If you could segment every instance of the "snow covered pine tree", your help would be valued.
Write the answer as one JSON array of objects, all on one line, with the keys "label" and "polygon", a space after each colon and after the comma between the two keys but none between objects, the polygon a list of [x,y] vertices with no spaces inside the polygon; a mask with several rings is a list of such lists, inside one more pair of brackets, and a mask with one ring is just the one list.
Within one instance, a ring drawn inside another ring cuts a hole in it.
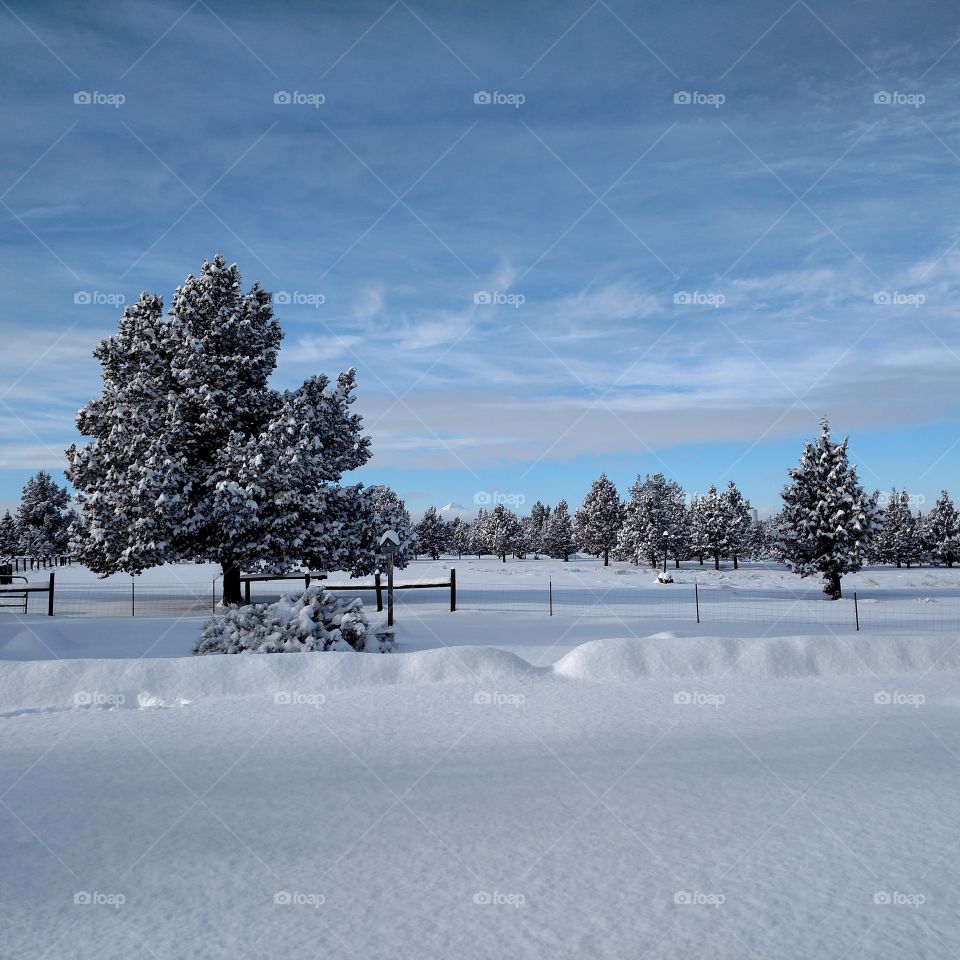
[{"label": "snow covered pine tree", "polygon": [[848,463],[847,450],[848,440],[838,443],[832,442],[827,421],[821,421],[821,437],[814,443],[806,443],[798,466],[789,470],[792,481],[782,492],[784,507],[781,516],[781,530],[784,559],[788,567],[801,576],[823,575],[824,591],[831,599],[841,598],[841,575],[861,570],[865,551],[876,531],[878,508],[874,497],[868,496],[858,482],[856,468]]},{"label": "snow covered pine tree", "polygon": [[243,567],[281,571],[298,562],[319,569],[363,569],[369,564],[370,516],[360,487],[338,487],[340,476],[369,460],[370,439],[361,435],[361,417],[350,412],[355,384],[354,370],[341,374],[334,385],[324,376],[314,376],[293,392],[270,389],[268,379],[275,367],[282,331],[273,316],[271,294],[255,284],[244,294],[236,264],[227,265],[219,254],[175,291],[169,317],[164,319],[162,299],[145,293],[124,311],[117,334],[101,342],[94,352],[103,367],[104,393],[80,410],[76,424],[89,443],[68,448],[68,477],[77,490],[82,513],[76,536],[81,559],[97,573],[140,572],[149,567],[176,560],[209,560],[223,566],[223,604],[241,601],[239,577]]},{"label": "snow covered pine tree", "polygon": [[16,552],[36,558],[48,558],[66,553],[69,546],[69,529],[73,516],[68,509],[70,497],[68,491],[54,482],[50,474],[41,470],[27,482],[22,491],[21,498],[14,525],[17,541]]},{"label": "snow covered pine tree", "polygon": [[616,543],[622,520],[622,509],[618,493],[614,484],[603,474],[592,484],[580,509],[576,511],[573,522],[574,540],[580,549],[596,556],[603,556],[605,566],[609,564],[609,556]]}]

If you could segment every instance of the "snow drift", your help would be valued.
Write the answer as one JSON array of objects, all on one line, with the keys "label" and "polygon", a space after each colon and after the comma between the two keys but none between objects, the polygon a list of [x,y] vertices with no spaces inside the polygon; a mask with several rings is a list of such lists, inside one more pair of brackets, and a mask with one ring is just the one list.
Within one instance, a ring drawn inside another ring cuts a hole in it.
[{"label": "snow drift", "polygon": [[0,663],[0,717],[35,711],[98,708],[161,708],[226,698],[271,698],[295,691],[327,694],[380,686],[459,683],[550,681],[633,682],[648,680],[708,677],[751,678],[769,681],[864,674],[895,675],[960,669],[960,646],[950,636],[917,638],[844,636],[746,639],[714,638],[678,638],[664,633],[641,639],[605,639],[583,643],[549,667],[536,667],[512,653],[490,647],[454,647],[386,656],[333,652],[317,657],[203,657],[192,659],[78,660]]}]

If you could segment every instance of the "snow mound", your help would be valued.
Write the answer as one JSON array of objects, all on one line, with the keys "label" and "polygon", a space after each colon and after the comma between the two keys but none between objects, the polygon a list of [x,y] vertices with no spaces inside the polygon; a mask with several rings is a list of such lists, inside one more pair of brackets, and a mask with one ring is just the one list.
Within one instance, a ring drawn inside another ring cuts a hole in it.
[{"label": "snow mound", "polygon": [[576,647],[553,665],[553,673],[560,677],[597,681],[628,681],[637,679],[722,676],[768,679],[841,676],[855,674],[893,674],[960,669],[960,647],[950,636],[917,638],[864,636],[796,637],[750,639],[718,638],[677,638],[667,634],[640,639],[632,638],[594,640]]},{"label": "snow mound", "polygon": [[422,651],[393,656],[332,652],[316,656],[284,657],[214,657],[127,660],[74,660],[0,663],[0,717],[12,717],[23,713],[72,709],[152,709],[226,698],[253,698],[270,701],[293,692],[333,693],[368,687],[505,680],[518,680],[545,672],[511,653],[491,647],[464,647]]}]

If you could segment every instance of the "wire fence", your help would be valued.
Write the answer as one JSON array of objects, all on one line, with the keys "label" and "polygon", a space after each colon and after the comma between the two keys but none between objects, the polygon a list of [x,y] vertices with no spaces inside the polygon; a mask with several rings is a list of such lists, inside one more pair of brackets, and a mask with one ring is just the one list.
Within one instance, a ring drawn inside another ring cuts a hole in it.
[{"label": "wire fence", "polygon": [[[568,618],[610,618],[639,626],[739,623],[784,628],[797,624],[833,631],[939,631],[960,633],[960,587],[848,590],[842,599],[830,601],[816,588],[796,590],[705,585],[691,581],[641,587],[619,584],[595,585],[531,578],[520,586],[477,579],[456,586],[456,609],[503,615]],[[56,582],[55,616],[206,618],[220,611],[221,581],[145,583],[131,577],[127,582]],[[452,597],[449,585],[440,583],[431,588],[404,589],[400,581],[394,595],[397,620],[450,610]],[[376,609],[376,591],[368,580],[354,584],[344,580],[317,585],[336,586],[343,597],[360,596],[368,609]],[[253,584],[251,602],[268,603],[297,590],[295,583],[266,582]],[[25,595],[27,614],[46,614],[47,595],[38,593]],[[23,613],[23,606],[0,604],[0,617]]]}]

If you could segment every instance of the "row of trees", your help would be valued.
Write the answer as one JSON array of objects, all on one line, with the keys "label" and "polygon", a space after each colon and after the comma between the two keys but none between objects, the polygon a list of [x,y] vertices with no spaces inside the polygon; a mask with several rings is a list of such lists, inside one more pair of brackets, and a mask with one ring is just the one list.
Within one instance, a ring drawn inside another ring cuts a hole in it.
[{"label": "row of trees", "polygon": [[951,564],[956,556],[956,512],[939,505],[921,525],[903,514],[899,495],[882,517],[877,496],[866,496],[847,460],[847,443],[833,443],[825,422],[820,439],[807,445],[783,495],[784,507],[774,526],[751,524],[748,506],[734,483],[694,499],[688,508],[681,487],[661,474],[638,478],[624,502],[609,479],[601,475],[572,517],[565,501],[551,509],[539,503],[523,520],[501,505],[480,514],[473,523],[446,523],[433,509],[414,527],[401,499],[389,488],[341,484],[342,475],[369,461],[371,442],[353,408],[356,372],[311,377],[295,390],[276,390],[269,385],[283,334],[273,314],[271,294],[256,284],[244,293],[238,268],[217,256],[177,287],[166,315],[161,297],[146,292],[125,309],[116,334],[102,341],[94,352],[102,367],[103,393],[80,409],[76,424],[87,442],[69,447],[67,476],[76,491],[79,515],[69,519],[66,498],[43,474],[14,517],[3,518],[6,551],[45,555],[62,552],[67,529],[76,556],[96,573],[139,573],[152,566],[184,560],[217,562],[223,567],[224,603],[240,602],[240,570],[282,572],[296,566],[365,574],[381,564],[378,540],[385,528],[395,528],[402,539],[401,565],[419,550],[437,558],[443,549],[522,556],[529,552],[567,559],[574,550],[656,564],[691,556],[734,560],[769,548],[801,575],[822,575],[828,595],[839,596],[841,575],[858,569],[871,550],[912,563],[916,545]]}]

